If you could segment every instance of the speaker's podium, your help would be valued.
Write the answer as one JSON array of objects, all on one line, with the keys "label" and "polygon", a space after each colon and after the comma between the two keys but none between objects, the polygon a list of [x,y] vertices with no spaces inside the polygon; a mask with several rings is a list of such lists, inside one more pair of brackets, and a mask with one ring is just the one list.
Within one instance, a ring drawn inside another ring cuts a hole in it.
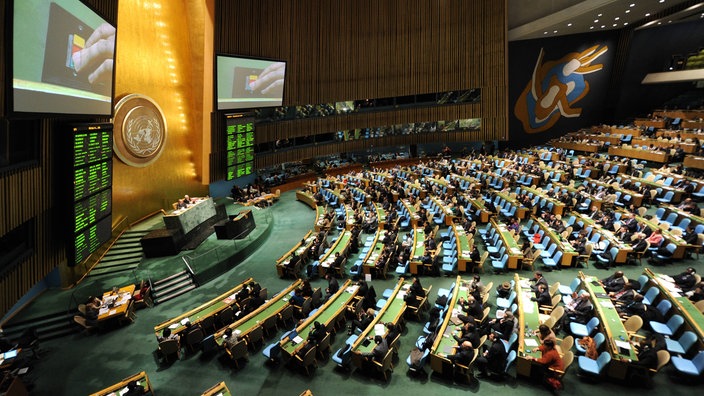
[{"label": "speaker's podium", "polygon": [[214,226],[217,239],[243,239],[256,227],[254,217],[251,209],[243,211],[236,215],[231,215],[228,220],[223,220],[219,222]]}]

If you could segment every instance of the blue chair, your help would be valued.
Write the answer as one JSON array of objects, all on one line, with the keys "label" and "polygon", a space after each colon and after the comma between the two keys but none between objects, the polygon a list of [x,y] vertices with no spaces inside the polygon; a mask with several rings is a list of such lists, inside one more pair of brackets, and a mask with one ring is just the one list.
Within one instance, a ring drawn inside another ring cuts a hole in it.
[{"label": "blue chair", "polygon": [[515,291],[511,291],[511,292],[508,298],[500,298],[500,297],[496,299],[496,303],[497,309],[504,309],[504,310],[510,307],[516,299],[517,295]]},{"label": "blue chair", "polygon": [[506,264],[508,259],[508,255],[504,254],[501,260],[492,260],[491,264],[494,270],[494,272],[498,273],[503,272],[506,268]]},{"label": "blue chair", "polygon": [[[598,351],[601,345],[602,345],[605,340],[605,335],[602,333],[597,333],[593,338],[596,349]],[[575,347],[578,352],[582,354],[586,353],[586,349],[578,342],[576,344],[575,342]]]},{"label": "blue chair", "polygon": [[458,261],[456,257],[454,257],[454,259],[449,263],[444,263],[442,267],[442,269],[445,273],[446,275],[450,275],[455,273],[457,269],[458,265]]},{"label": "blue chair", "polygon": [[673,243],[668,243],[665,248],[665,252],[663,253],[659,253],[656,251],[654,258],[655,260],[661,262],[659,263],[664,263],[670,260],[674,254],[674,253],[677,248],[677,246]]},{"label": "blue chair", "polygon": [[660,198],[656,198],[656,200],[662,204],[670,204],[674,196],[674,192],[672,191],[667,191],[664,196]]},{"label": "blue chair", "polygon": [[651,287],[645,294],[643,299],[643,303],[648,305],[652,305],[655,300],[660,293],[659,289],[655,287]]},{"label": "blue chair", "polygon": [[407,358],[406,362],[409,367],[409,370],[412,374],[417,373],[423,371],[423,369],[426,363],[430,353],[430,348],[424,350],[422,357],[416,365],[412,364],[410,354]]},{"label": "blue chair", "polygon": [[567,285],[562,285],[562,284],[558,287],[558,291],[563,295],[570,295],[577,290],[580,284],[581,284],[581,280],[578,278],[574,278],[571,282],[569,286]]},{"label": "blue chair", "polygon": [[558,267],[559,263],[560,263],[562,258],[563,252],[559,250],[557,250],[553,256],[553,257],[545,259],[543,259],[543,264],[550,269]]},{"label": "blue chair", "polygon": [[697,335],[690,331],[685,331],[679,339],[675,340],[670,338],[666,338],[666,343],[668,351],[674,354],[678,354],[685,355],[689,352],[690,348],[697,342]]},{"label": "blue chair", "polygon": [[673,336],[677,332],[684,322],[684,318],[680,315],[674,315],[665,323],[650,321],[649,323],[653,331],[666,336]]},{"label": "blue chair", "polygon": [[506,359],[506,364],[503,375],[508,375],[509,373],[510,368],[516,359],[517,355],[516,351],[515,350],[511,350],[508,354],[507,358]]},{"label": "blue chair", "polygon": [[664,299],[660,301],[656,307],[664,317],[665,317],[669,316],[667,314],[670,310],[672,306],[671,302],[668,300]]},{"label": "blue chair", "polygon": [[654,217],[658,219],[658,220],[662,220],[663,217],[665,213],[666,209],[661,207],[657,209],[654,215]]},{"label": "blue chair", "polygon": [[671,360],[674,366],[678,373],[693,377],[698,378],[704,373],[704,351],[700,351],[692,360],[690,360],[677,356],[672,356]]},{"label": "blue chair", "polygon": [[262,353],[267,359],[271,361],[275,361],[278,357],[281,351],[281,346],[279,341],[277,341],[267,346],[262,352]]},{"label": "blue chair", "polygon": [[591,336],[591,335],[599,324],[600,322],[599,317],[592,317],[587,324],[583,324],[574,322],[570,323],[570,331],[574,337],[580,337]]},{"label": "blue chair", "polygon": [[540,257],[545,258],[549,258],[553,256],[557,247],[557,244],[553,243],[548,246],[547,250],[543,251],[540,253]]},{"label": "blue chair", "polygon": [[518,338],[518,334],[516,333],[512,333],[509,339],[504,345],[507,353],[511,353],[509,352],[512,351],[515,344]]},{"label": "blue chair", "polygon": [[609,352],[605,351],[600,354],[596,360],[588,358],[585,356],[579,356],[578,360],[578,364],[580,373],[593,376],[600,376],[605,368],[609,364],[611,360],[611,356]]}]

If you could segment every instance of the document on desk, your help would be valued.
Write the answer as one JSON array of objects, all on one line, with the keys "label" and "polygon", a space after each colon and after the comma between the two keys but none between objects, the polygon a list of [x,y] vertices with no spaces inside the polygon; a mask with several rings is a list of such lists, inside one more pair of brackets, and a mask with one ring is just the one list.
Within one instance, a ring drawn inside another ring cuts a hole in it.
[{"label": "document on desk", "polygon": [[407,292],[405,290],[401,290],[397,293],[396,298],[399,299],[404,299],[406,295]]},{"label": "document on desk", "polygon": [[524,342],[526,347],[536,347],[539,345],[537,341],[535,339],[531,338],[525,338]]},{"label": "document on desk", "polygon": [[299,336],[297,336],[292,340],[294,344],[298,344],[302,342],[303,342],[303,338]]},{"label": "document on desk", "polygon": [[99,315],[103,315],[108,313],[109,309],[110,308],[104,307],[106,308],[100,308],[99,311]]},{"label": "document on desk", "polygon": [[631,348],[631,346],[629,342],[618,340],[614,340],[615,344],[621,349],[630,350]]},{"label": "document on desk", "polygon": [[384,336],[386,333],[386,329],[384,325],[384,324],[377,323],[374,327],[375,335]]}]

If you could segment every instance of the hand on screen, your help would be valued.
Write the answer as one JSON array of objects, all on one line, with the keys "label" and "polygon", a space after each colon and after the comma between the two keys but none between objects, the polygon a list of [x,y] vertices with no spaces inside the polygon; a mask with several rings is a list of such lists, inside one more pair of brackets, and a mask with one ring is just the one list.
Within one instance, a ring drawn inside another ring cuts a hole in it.
[{"label": "hand on screen", "polygon": [[253,92],[260,92],[263,94],[268,94],[271,92],[280,91],[283,89],[285,69],[285,63],[279,62],[271,65],[264,69],[257,79],[250,86]]},{"label": "hand on screen", "polygon": [[113,56],[115,48],[115,28],[109,24],[105,23],[97,28],[88,39],[83,49],[73,54],[73,59],[75,70],[80,73],[90,73],[87,80],[92,84],[94,84],[111,81],[113,68]]}]

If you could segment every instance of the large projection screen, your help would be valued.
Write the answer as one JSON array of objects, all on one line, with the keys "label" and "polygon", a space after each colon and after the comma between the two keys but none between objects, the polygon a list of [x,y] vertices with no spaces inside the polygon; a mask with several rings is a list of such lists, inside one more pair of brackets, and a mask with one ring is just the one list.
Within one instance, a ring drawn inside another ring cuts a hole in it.
[{"label": "large projection screen", "polygon": [[116,29],[79,0],[22,0],[14,2],[12,38],[13,111],[23,113],[81,114],[89,115],[112,115],[112,104]]},{"label": "large projection screen", "polygon": [[216,59],[216,80],[217,110],[230,110],[249,109],[265,107],[277,107],[282,105],[283,99],[286,63],[280,61],[246,58],[234,56],[218,55]]}]

